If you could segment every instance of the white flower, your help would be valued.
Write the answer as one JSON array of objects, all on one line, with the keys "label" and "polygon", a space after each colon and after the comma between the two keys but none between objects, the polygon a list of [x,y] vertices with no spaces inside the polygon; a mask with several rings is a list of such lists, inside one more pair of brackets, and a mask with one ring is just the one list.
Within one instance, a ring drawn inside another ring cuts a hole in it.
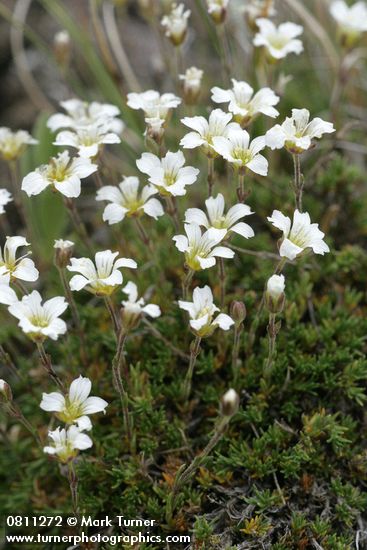
[{"label": "white flower", "polygon": [[121,302],[124,307],[124,312],[134,315],[138,315],[145,314],[153,318],[157,318],[161,315],[161,311],[158,305],[154,304],[145,304],[144,297],[138,298],[138,294],[137,285],[132,282],[128,282],[122,290],[124,294],[128,295],[128,300]]},{"label": "white flower", "polygon": [[190,326],[196,335],[203,337],[210,336],[214,331],[218,327],[226,331],[235,323],[232,318],[226,314],[221,313],[214,318],[215,313],[219,311],[219,308],[214,305],[212,292],[209,286],[206,286],[202,288],[196,287],[193,292],[193,302],[181,301],[178,302],[180,308],[188,312],[190,317]]},{"label": "white flower", "polygon": [[4,206],[13,201],[11,193],[6,189],[0,189],[0,214],[1,214],[5,213],[5,209]]},{"label": "white flower", "polygon": [[220,230],[225,229],[227,233],[232,231],[246,238],[254,237],[254,231],[249,225],[243,222],[238,222],[238,220],[246,216],[253,214],[249,206],[241,203],[235,205],[228,210],[227,214],[224,214],[225,203],[223,195],[219,193],[216,198],[210,196],[205,202],[208,215],[200,209],[196,208],[190,208],[185,212],[185,223],[192,223],[203,226],[207,229],[211,228],[215,228]]},{"label": "white flower", "polygon": [[276,10],[274,8],[273,4],[273,0],[250,0],[250,2],[244,6],[243,11],[248,18],[251,24],[255,23],[256,20],[262,17],[267,18],[276,14]]},{"label": "white flower", "polygon": [[55,297],[46,301],[42,304],[42,298],[38,291],[34,291],[27,295],[23,296],[22,300],[12,303],[8,309],[10,313],[19,320],[18,324],[25,334],[35,341],[39,340],[43,340],[48,337],[56,341],[60,335],[65,334],[67,327],[65,322],[58,317],[67,309],[68,305],[64,297]]},{"label": "white flower", "polygon": [[71,265],[67,266],[68,271],[80,273],[79,275],[74,275],[70,281],[70,287],[72,291],[78,291],[84,288],[90,292],[99,296],[108,296],[114,291],[116,287],[122,284],[123,280],[123,276],[119,270],[123,267],[136,268],[137,264],[134,260],[126,258],[120,258],[115,260],[119,253],[108,250],[95,253],[95,265],[90,258],[71,258]]},{"label": "white flower", "polygon": [[69,240],[58,239],[54,241],[54,248],[57,249],[64,251],[66,251],[74,246],[75,243]]},{"label": "white flower", "polygon": [[181,99],[172,93],[165,93],[160,95],[158,91],[153,90],[149,90],[141,93],[129,93],[127,96],[128,100],[126,105],[135,110],[143,110],[147,118],[167,120],[166,119],[171,109],[175,108],[181,103]]},{"label": "white flower", "polygon": [[267,284],[267,292],[274,300],[278,300],[277,299],[284,294],[285,286],[285,280],[284,275],[280,275],[274,274],[268,279]]},{"label": "white flower", "polygon": [[211,17],[216,24],[222,23],[225,19],[229,2],[229,0],[206,0],[208,12]]},{"label": "white flower", "polygon": [[28,132],[23,130],[13,131],[8,128],[4,127],[0,127],[0,156],[6,161],[13,161],[19,158],[23,154],[26,149],[28,145],[38,144],[38,141],[31,136]]},{"label": "white flower", "polygon": [[175,46],[179,46],[184,41],[187,31],[188,24],[188,20],[191,14],[190,10],[185,10],[184,4],[179,4],[173,3],[170,13],[162,18],[161,23],[165,30],[165,34],[171,41]]},{"label": "white flower", "polygon": [[23,236],[14,236],[12,237],[8,237],[7,236],[4,247],[2,252],[0,248],[0,275],[5,274],[9,274],[11,279],[19,279],[24,281],[33,282],[37,280],[39,276],[39,272],[35,267],[34,262],[30,259],[26,257],[28,254],[17,259],[16,254],[18,248],[24,246],[29,246],[29,244]]},{"label": "white flower", "polygon": [[175,235],[173,239],[178,250],[185,253],[185,260],[188,267],[195,271],[211,267],[216,264],[216,257],[230,258],[234,258],[234,252],[227,247],[217,246],[227,233],[227,229],[209,229],[202,234],[200,227],[196,224],[184,224],[186,235]]},{"label": "white flower", "polygon": [[121,116],[119,108],[113,105],[105,103],[93,102],[89,103],[75,98],[60,102],[60,104],[67,114],[58,113],[51,115],[47,122],[47,126],[54,132],[60,129],[69,128],[75,129],[85,127],[97,125],[102,125],[106,130],[120,135],[124,128],[123,122],[115,117]]},{"label": "white flower", "polygon": [[310,112],[306,109],[292,109],[292,117],[287,117],[282,125],[276,125],[267,132],[265,137],[266,145],[273,149],[278,149],[284,146],[292,153],[301,153],[310,148],[314,138],[320,138],[325,133],[331,133],[335,131],[332,123],[326,122],[320,118],[316,118],[309,122]]},{"label": "white flower", "polygon": [[46,453],[52,455],[56,455],[61,462],[66,463],[76,457],[79,450],[85,450],[92,447],[93,443],[90,437],[82,432],[78,427],[73,425],[66,430],[59,427],[55,430],[48,433],[49,436],[52,441],[51,446],[45,446],[43,450]]},{"label": "white flower", "polygon": [[199,95],[201,90],[201,86],[203,75],[203,71],[193,66],[188,68],[184,74],[180,74],[179,78],[182,82],[183,95],[186,103],[191,105],[195,103]]},{"label": "white flower", "polygon": [[280,256],[293,260],[307,248],[311,248],[314,253],[324,255],[325,252],[329,252],[329,248],[323,239],[325,235],[319,228],[317,223],[311,223],[310,217],[308,213],[301,213],[296,209],[294,213],[292,225],[290,218],[283,215],[279,210],[274,210],[271,217],[268,217],[268,221],[283,232],[283,239],[279,249]]},{"label": "white flower", "polygon": [[24,177],[21,186],[22,190],[26,192],[28,196],[37,195],[49,186],[53,189],[58,191],[63,195],[69,198],[74,198],[79,196],[81,192],[81,180],[89,176],[93,173],[97,171],[98,167],[96,164],[92,164],[89,158],[70,158],[69,151],[64,151],[51,159],[48,164],[42,165]]},{"label": "white flower", "polygon": [[155,155],[150,153],[143,153],[141,157],[136,163],[139,170],[149,176],[149,182],[154,185],[161,195],[166,196],[181,196],[186,194],[185,186],[193,184],[196,180],[200,170],[190,166],[184,166],[185,162],[185,158],[181,150],[175,153],[169,152],[161,159]]},{"label": "white flower", "polygon": [[92,158],[96,157],[101,147],[105,144],[114,144],[122,142],[120,138],[116,133],[109,131],[108,126],[97,124],[96,124],[85,127],[76,127],[73,131],[65,130],[57,134],[53,145],[62,146],[69,146],[78,149],[79,156],[83,158]]},{"label": "white flower", "polygon": [[18,300],[17,296],[14,290],[9,286],[10,280],[10,273],[6,274],[0,275],[0,303],[8,306],[15,302],[19,301]]},{"label": "white flower", "polygon": [[279,113],[273,106],[278,104],[280,98],[269,88],[262,88],[254,95],[254,90],[250,85],[243,81],[238,81],[232,78],[232,89],[227,90],[217,87],[211,88],[212,96],[212,100],[216,103],[229,103],[228,109],[234,116],[236,121],[242,124],[246,124],[260,113],[273,118],[277,117]]},{"label": "white flower", "polygon": [[103,214],[103,220],[108,222],[110,225],[120,222],[127,216],[139,216],[144,213],[156,219],[164,214],[163,208],[160,202],[151,196],[158,192],[153,186],[144,186],[139,195],[139,181],[137,177],[125,177],[121,183],[117,186],[105,186],[98,190],[96,198],[97,201],[106,201],[111,202],[105,208]]},{"label": "white flower", "polygon": [[229,162],[236,168],[242,170],[246,168],[262,176],[266,176],[268,172],[268,162],[266,158],[258,152],[265,148],[265,136],[260,136],[256,138],[250,143],[250,137],[247,131],[239,127],[230,131],[228,137],[213,137],[213,146],[216,152]]},{"label": "white flower", "polygon": [[76,423],[81,430],[89,430],[93,427],[88,415],[100,412],[104,412],[108,404],[105,400],[94,396],[89,396],[91,391],[91,382],[89,378],[80,376],[72,382],[69,389],[67,397],[58,392],[46,393],[42,393],[42,400],[40,404],[40,408],[49,412],[55,412],[58,419],[67,424],[71,424]]},{"label": "white flower", "polygon": [[352,42],[359,37],[360,34],[367,31],[367,5],[364,1],[359,1],[349,7],[343,0],[337,0],[331,4],[330,13],[337,22],[342,33],[346,35]]},{"label": "white flower", "polygon": [[213,148],[213,138],[219,136],[227,137],[232,130],[239,127],[238,123],[230,122],[233,116],[229,113],[226,113],[220,109],[214,109],[209,116],[209,120],[206,120],[203,116],[185,117],[181,120],[182,123],[194,131],[187,134],[182,138],[180,144],[182,147],[191,149],[198,147],[202,147],[206,155],[213,157],[218,156]]},{"label": "white flower", "polygon": [[290,22],[282,23],[277,28],[271,20],[264,18],[260,18],[255,20],[260,32],[256,34],[253,42],[255,46],[264,46],[271,57],[276,60],[284,58],[287,54],[291,53],[300,54],[303,50],[303,46],[302,41],[296,38],[303,33],[303,27]]}]

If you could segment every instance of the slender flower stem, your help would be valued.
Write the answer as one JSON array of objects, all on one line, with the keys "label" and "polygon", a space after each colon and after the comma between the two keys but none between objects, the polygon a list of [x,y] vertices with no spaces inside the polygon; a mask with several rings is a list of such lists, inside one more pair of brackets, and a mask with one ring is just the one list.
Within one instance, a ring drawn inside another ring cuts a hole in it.
[{"label": "slender flower stem", "polygon": [[104,298],[106,306],[109,312],[112,322],[116,339],[117,343],[119,340],[120,330],[120,326],[113,303],[110,296],[105,296]]},{"label": "slender flower stem", "polygon": [[173,221],[175,228],[176,231],[179,231],[180,224],[179,221],[177,207],[175,200],[175,198],[171,196],[167,196],[166,199],[167,208],[167,212],[171,217]]},{"label": "slender flower stem", "polygon": [[219,257],[218,260],[219,275],[220,285],[220,299],[221,309],[223,309],[225,304],[225,284],[226,280],[225,267],[223,258]]},{"label": "slender flower stem", "polygon": [[80,339],[80,353],[82,362],[85,367],[88,362],[86,349],[85,336],[76,304],[74,299],[66,276],[65,269],[58,267],[60,277],[63,287],[66,298],[70,308],[73,320],[74,325],[79,335]]},{"label": "slender flower stem", "polygon": [[190,465],[185,468],[179,470],[176,476],[172,491],[167,500],[166,507],[166,520],[168,524],[170,523],[176,506],[177,496],[180,490],[192,477],[224,435],[231,418],[232,417],[226,416],[220,418],[219,422],[218,422],[213,435],[206,446],[193,460]]},{"label": "slender flower stem", "polygon": [[184,278],[182,283],[182,287],[183,299],[186,300],[188,296],[188,293],[189,289],[194,273],[195,272],[191,269],[189,269],[186,274]]},{"label": "slender flower stem", "polygon": [[208,197],[211,197],[213,189],[214,183],[215,174],[214,169],[214,158],[210,157],[208,157],[208,171],[207,175],[208,191]]},{"label": "slender flower stem", "polygon": [[16,278],[15,277],[13,281],[16,287],[17,286],[20,290],[21,292],[24,296],[28,294],[28,292],[26,288],[20,280]]},{"label": "slender flower stem", "polygon": [[37,347],[40,357],[42,365],[63,393],[65,393],[65,388],[62,382],[56,373],[52,365],[51,358],[46,352],[42,342],[36,342]]},{"label": "slender flower stem", "polygon": [[75,229],[81,240],[89,252],[93,254],[93,245],[89,237],[85,226],[80,217],[78,212],[74,201],[69,198],[65,198],[64,201],[65,205],[68,210],[73,224]]},{"label": "slender flower stem", "polygon": [[121,331],[118,338],[117,348],[115,356],[112,363],[112,368],[113,378],[114,384],[116,389],[119,394],[123,413],[125,429],[127,438],[130,444],[133,444],[132,437],[132,429],[130,416],[128,404],[129,403],[128,396],[127,392],[124,385],[121,374],[121,366],[124,360],[123,351],[127,336],[127,333],[122,330]]},{"label": "slender flower stem", "polygon": [[5,366],[14,374],[18,377],[18,378],[23,379],[23,377],[21,373],[17,367],[15,365],[10,356],[5,350],[1,344],[0,346],[0,357]]},{"label": "slender flower stem", "polygon": [[192,379],[197,357],[200,352],[201,337],[197,336],[191,343],[190,348],[190,361],[188,369],[185,378],[182,391],[182,395],[185,402],[188,400],[191,391]]},{"label": "slender flower stem", "polygon": [[[256,333],[260,320],[265,304],[266,285],[263,291],[262,298],[258,310],[250,328],[248,342],[248,351],[250,354],[255,339]],[[279,275],[287,261],[287,258],[281,258],[276,267],[273,274]]]},{"label": "slender flower stem", "polygon": [[19,216],[24,227],[27,233],[29,238],[32,239],[32,229],[29,221],[21,194],[20,189],[19,177],[19,173],[17,161],[9,161],[8,166],[9,164],[10,177],[14,198],[14,202],[18,212]]},{"label": "slender flower stem", "polygon": [[239,355],[241,339],[241,335],[243,331],[243,322],[239,326],[235,323],[234,334],[234,340],[232,352],[232,365],[233,387],[237,390],[239,380],[240,372]]},{"label": "slender flower stem", "polygon": [[302,175],[301,171],[300,154],[293,154],[294,172],[294,178],[295,200],[296,208],[302,213],[302,208],[303,188],[304,184]]},{"label": "slender flower stem", "polygon": [[238,181],[237,194],[239,202],[244,202],[246,198],[245,185],[245,174],[242,170],[238,170]]},{"label": "slender flower stem", "polygon": [[35,439],[38,445],[42,448],[42,442],[39,436],[37,431],[25,417],[17,404],[13,401],[3,404],[5,410],[9,416],[20,422],[26,429]]},{"label": "slender flower stem", "polygon": [[277,330],[275,321],[277,316],[273,313],[269,313],[268,334],[268,356],[266,360],[264,371],[264,376],[267,377],[269,376],[271,372],[275,354],[276,348],[276,340]]},{"label": "slender flower stem", "polygon": [[145,246],[152,252],[153,252],[152,244],[150,239],[144,228],[144,227],[141,221],[138,217],[135,217],[134,219],[141,239]]},{"label": "slender flower stem", "polygon": [[79,507],[78,484],[78,480],[73,460],[68,463],[68,479],[70,487],[72,502],[73,512],[78,519],[79,515]]}]

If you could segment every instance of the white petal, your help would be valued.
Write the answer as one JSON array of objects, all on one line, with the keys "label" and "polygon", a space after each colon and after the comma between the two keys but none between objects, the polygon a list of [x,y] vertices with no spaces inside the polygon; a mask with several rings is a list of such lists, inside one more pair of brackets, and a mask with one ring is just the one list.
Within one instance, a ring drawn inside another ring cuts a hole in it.
[{"label": "white petal", "polygon": [[246,238],[250,238],[254,236],[254,232],[252,228],[247,224],[243,222],[240,222],[231,227],[231,231],[232,231]]},{"label": "white petal", "polygon": [[228,315],[226,314],[220,313],[215,319],[213,322],[213,325],[218,325],[221,329],[226,331],[230,329],[230,328],[234,323],[233,319]]},{"label": "white petal", "polygon": [[106,407],[108,406],[108,403],[104,400],[98,397],[92,396],[86,399],[84,403],[82,408],[83,412],[83,414],[87,415],[92,414],[103,411],[104,412]]},{"label": "white petal", "polygon": [[[80,376],[72,382],[70,386],[69,393],[69,398],[71,402],[75,402],[81,404],[85,402],[90,393],[91,389],[91,383],[90,379],[85,377]],[[83,414],[88,414],[84,412]]]},{"label": "white petal", "polygon": [[65,406],[65,399],[63,395],[57,392],[50,393],[42,393],[42,400],[40,404],[40,409],[50,412],[60,412],[64,410]]},{"label": "white petal", "polygon": [[48,180],[42,176],[39,172],[35,171],[25,176],[22,181],[21,189],[26,192],[28,196],[36,195],[42,192],[49,184]]}]

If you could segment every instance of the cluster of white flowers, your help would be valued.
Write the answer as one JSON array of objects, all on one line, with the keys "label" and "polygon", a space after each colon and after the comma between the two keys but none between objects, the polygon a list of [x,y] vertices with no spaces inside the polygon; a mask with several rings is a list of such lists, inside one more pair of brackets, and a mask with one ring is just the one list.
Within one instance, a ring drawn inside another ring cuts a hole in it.
[{"label": "cluster of white flowers", "polygon": [[109,403],[99,397],[90,396],[91,388],[92,384],[89,378],[80,376],[70,384],[68,395],[64,395],[59,392],[43,393],[40,405],[41,409],[48,412],[54,412],[57,419],[65,423],[67,427],[63,428],[57,427],[54,431],[49,431],[48,435],[51,440],[51,445],[44,447],[44,452],[48,454],[56,456],[61,462],[65,463],[75,458],[79,450],[84,450],[90,448],[93,444],[92,439],[87,435],[82,432],[92,430],[92,425],[89,415],[100,412],[104,412]]}]

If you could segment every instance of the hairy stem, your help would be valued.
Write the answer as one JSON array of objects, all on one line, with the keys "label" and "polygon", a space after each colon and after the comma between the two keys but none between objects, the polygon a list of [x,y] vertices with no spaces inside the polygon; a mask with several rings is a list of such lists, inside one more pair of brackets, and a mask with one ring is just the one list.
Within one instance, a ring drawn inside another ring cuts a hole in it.
[{"label": "hairy stem", "polygon": [[56,373],[52,365],[51,358],[46,352],[42,342],[36,342],[37,347],[41,361],[42,366],[44,367],[47,372],[63,393],[65,393],[65,389],[62,382]]},{"label": "hairy stem", "polygon": [[293,154],[294,174],[294,178],[295,200],[296,207],[301,213],[302,211],[303,188],[304,184],[303,179],[301,172],[300,154]]},{"label": "hairy stem", "polygon": [[211,197],[213,189],[214,183],[215,174],[214,169],[214,158],[210,157],[208,157],[208,170],[207,174],[208,192],[208,197]]},{"label": "hairy stem", "polygon": [[220,305],[221,309],[223,309],[225,304],[225,284],[226,280],[225,267],[223,258],[219,257],[218,260],[219,275],[220,285]]},{"label": "hairy stem", "polygon": [[190,347],[190,360],[188,369],[185,378],[183,385],[182,391],[182,395],[185,402],[187,401],[190,395],[193,375],[194,369],[196,362],[197,356],[199,355],[200,351],[201,337],[196,336],[195,340],[192,341]]},{"label": "hairy stem", "polygon": [[239,379],[240,374],[239,353],[240,349],[241,335],[243,331],[243,325],[242,322],[239,326],[235,325],[234,332],[234,340],[232,352],[232,365],[233,387],[237,390]]}]

